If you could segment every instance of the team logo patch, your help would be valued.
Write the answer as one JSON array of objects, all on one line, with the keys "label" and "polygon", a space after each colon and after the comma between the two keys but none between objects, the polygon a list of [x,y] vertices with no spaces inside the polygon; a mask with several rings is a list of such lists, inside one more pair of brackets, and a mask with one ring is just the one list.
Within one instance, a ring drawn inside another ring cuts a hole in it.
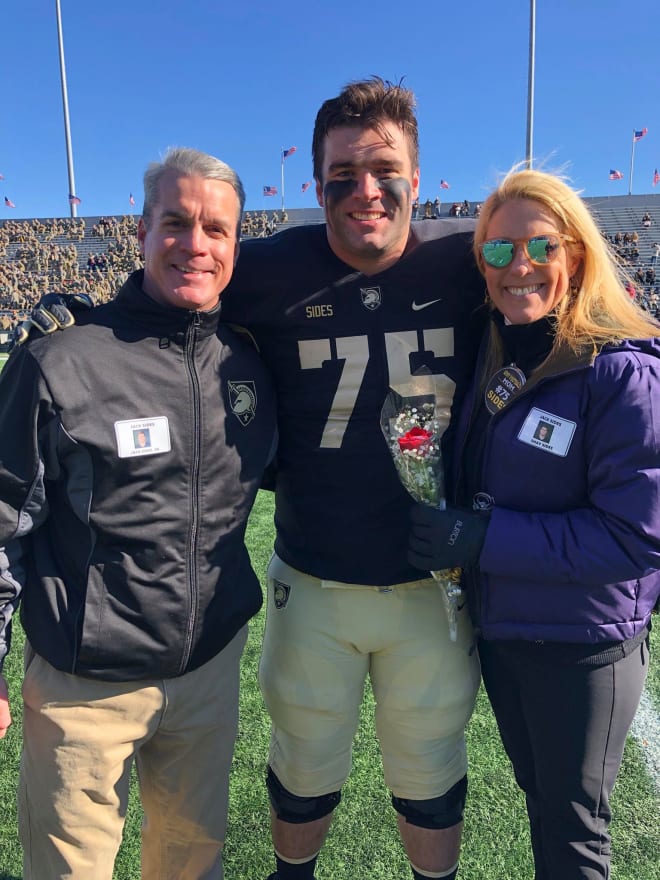
[{"label": "team logo patch", "polygon": [[287,605],[291,589],[290,585],[288,585],[273,578],[274,603],[277,610],[283,609]]},{"label": "team logo patch", "polygon": [[238,382],[228,381],[227,385],[228,389],[230,408],[241,424],[245,426],[251,422],[256,413],[257,395],[254,381],[249,380]]},{"label": "team logo patch", "polygon": [[382,299],[380,287],[372,287],[368,288],[361,288],[360,291],[362,302],[365,307],[370,310],[374,310],[381,305]]}]

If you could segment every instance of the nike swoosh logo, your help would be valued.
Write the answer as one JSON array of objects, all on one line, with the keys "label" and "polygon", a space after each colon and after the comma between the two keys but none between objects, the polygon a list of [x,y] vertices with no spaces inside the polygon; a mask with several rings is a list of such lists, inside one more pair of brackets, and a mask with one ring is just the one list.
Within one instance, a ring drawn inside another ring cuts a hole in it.
[{"label": "nike swoosh logo", "polygon": [[413,311],[418,311],[426,308],[432,305],[441,301],[441,298],[435,300],[419,304],[413,301],[412,306]]}]

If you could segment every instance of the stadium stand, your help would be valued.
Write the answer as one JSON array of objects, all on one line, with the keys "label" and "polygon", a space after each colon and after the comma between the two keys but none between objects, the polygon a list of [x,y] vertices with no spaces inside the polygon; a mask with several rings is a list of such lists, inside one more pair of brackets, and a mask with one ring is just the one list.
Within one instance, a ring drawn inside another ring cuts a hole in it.
[{"label": "stadium stand", "polygon": [[[101,301],[111,297],[132,270],[142,265],[136,238],[137,221],[134,215],[116,217],[62,218],[0,221],[0,351],[6,346],[8,332],[15,323],[26,318],[31,308],[45,292],[54,290],[93,291]],[[630,281],[629,291],[649,312],[660,318],[660,265],[660,194],[646,195],[597,197],[585,199]],[[320,207],[277,211],[249,211],[245,213],[242,231],[243,237],[262,237],[288,227],[323,222],[323,215]],[[417,218],[425,217],[424,204],[432,205],[431,216],[478,217],[480,203],[466,200],[443,203],[421,198]]]}]

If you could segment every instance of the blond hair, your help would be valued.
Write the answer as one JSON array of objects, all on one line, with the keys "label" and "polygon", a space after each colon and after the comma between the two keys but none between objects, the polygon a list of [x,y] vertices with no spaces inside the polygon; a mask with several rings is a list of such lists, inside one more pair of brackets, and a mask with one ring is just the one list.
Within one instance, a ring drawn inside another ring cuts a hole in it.
[{"label": "blond hair", "polygon": [[537,202],[552,213],[557,221],[558,230],[575,241],[566,245],[569,255],[580,258],[580,265],[571,281],[570,289],[555,307],[556,333],[554,348],[566,345],[576,351],[589,347],[597,351],[605,344],[622,340],[660,336],[660,326],[631,299],[624,286],[627,280],[585,203],[578,194],[558,176],[542,171],[512,169],[483,204],[474,237],[474,255],[481,272],[485,275],[485,266],[480,247],[487,237],[487,229],[494,214],[504,203],[516,199],[525,199]]}]

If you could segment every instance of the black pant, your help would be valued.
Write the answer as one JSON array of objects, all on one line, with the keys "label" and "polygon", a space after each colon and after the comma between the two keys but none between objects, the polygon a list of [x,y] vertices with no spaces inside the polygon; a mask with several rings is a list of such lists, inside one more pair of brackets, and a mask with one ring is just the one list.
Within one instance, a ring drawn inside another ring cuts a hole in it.
[{"label": "black pant", "polygon": [[479,648],[484,683],[495,715],[504,747],[513,765],[516,780],[526,797],[535,867],[535,880],[599,880],[610,877],[611,840],[608,831],[611,815],[609,799],[621,761],[625,740],[639,702],[648,669],[648,643],[643,643],[625,658],[601,667],[553,662],[552,646],[531,646],[527,652],[505,643],[481,641]]}]

